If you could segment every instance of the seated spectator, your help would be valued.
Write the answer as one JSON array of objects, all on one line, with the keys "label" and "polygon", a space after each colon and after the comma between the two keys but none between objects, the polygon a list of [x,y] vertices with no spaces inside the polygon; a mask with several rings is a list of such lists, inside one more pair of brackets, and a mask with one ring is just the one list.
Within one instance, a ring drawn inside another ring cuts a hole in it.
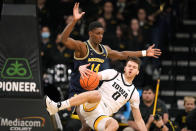
[{"label": "seated spectator", "polygon": [[51,48],[52,47],[51,40],[51,34],[50,30],[48,26],[43,26],[41,29],[41,33],[40,31],[41,35],[41,56],[44,56],[44,54],[47,49],[47,48]]},{"label": "seated spectator", "polygon": [[185,131],[188,131],[193,130],[191,131],[196,131],[196,123],[195,125],[196,121],[196,108],[192,110],[188,115],[186,121],[187,119],[187,124],[188,130]]},{"label": "seated spectator", "polygon": [[[152,115],[153,111],[154,103],[155,94],[152,88],[148,86],[143,89],[142,98],[140,104],[140,109],[142,117],[145,123],[147,128],[149,131],[153,131],[161,129],[163,131],[167,131],[169,126],[165,125],[168,121],[169,115],[168,116],[168,111],[164,102],[158,99],[157,104],[156,111],[157,117],[156,117]],[[132,113],[128,122],[129,127],[127,128],[132,128],[132,130],[138,131],[138,128],[135,123],[133,119]],[[127,130],[126,127],[125,129]]]},{"label": "seated spectator", "polygon": [[185,96],[184,99],[184,106],[185,108],[182,113],[181,111],[176,118],[175,122],[176,121],[178,125],[181,130],[182,131],[187,131],[187,123],[186,119],[188,115],[195,107],[195,98],[191,96]]}]

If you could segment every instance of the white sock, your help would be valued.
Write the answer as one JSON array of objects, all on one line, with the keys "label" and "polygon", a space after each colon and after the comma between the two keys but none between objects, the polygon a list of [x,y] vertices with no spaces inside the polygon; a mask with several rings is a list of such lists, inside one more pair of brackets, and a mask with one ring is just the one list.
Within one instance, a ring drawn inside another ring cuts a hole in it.
[{"label": "white sock", "polygon": [[60,105],[59,110],[63,110],[68,108],[71,107],[70,104],[69,100],[70,99],[66,100],[62,102],[61,103],[61,107]]}]

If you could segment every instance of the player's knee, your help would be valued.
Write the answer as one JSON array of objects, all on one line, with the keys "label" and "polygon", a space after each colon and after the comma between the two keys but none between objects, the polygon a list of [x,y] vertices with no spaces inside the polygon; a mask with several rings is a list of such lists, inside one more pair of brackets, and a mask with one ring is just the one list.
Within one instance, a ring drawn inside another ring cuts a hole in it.
[{"label": "player's knee", "polygon": [[117,131],[119,127],[119,126],[118,122],[114,119],[112,119],[108,120],[108,122],[106,124],[106,129],[109,125],[109,129],[111,129],[113,131]]}]

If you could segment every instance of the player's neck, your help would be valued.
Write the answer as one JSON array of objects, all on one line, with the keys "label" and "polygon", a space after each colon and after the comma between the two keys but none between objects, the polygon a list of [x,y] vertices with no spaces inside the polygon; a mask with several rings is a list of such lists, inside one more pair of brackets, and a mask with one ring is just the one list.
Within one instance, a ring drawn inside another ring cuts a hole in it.
[{"label": "player's neck", "polygon": [[99,45],[94,43],[93,43],[91,39],[89,39],[89,41],[91,45],[95,50],[100,51],[99,49]]}]

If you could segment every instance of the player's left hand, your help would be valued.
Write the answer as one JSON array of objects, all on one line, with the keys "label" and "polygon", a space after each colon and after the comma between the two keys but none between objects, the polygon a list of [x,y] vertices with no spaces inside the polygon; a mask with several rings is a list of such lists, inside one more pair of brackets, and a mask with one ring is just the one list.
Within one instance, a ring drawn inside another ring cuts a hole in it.
[{"label": "player's left hand", "polygon": [[81,17],[86,13],[84,12],[80,12],[79,9],[79,2],[76,2],[73,9],[73,19],[77,21],[80,19],[81,19]]},{"label": "player's left hand", "polygon": [[81,75],[82,78],[87,77],[89,77],[87,76],[93,74],[91,73],[93,72],[86,67],[90,66],[90,62],[89,64],[82,65],[79,67],[79,71]]},{"label": "player's left hand", "polygon": [[157,56],[160,56],[162,52],[160,51],[162,50],[154,48],[155,46],[155,44],[154,44],[148,48],[146,52],[146,56],[157,58],[159,57]]}]

